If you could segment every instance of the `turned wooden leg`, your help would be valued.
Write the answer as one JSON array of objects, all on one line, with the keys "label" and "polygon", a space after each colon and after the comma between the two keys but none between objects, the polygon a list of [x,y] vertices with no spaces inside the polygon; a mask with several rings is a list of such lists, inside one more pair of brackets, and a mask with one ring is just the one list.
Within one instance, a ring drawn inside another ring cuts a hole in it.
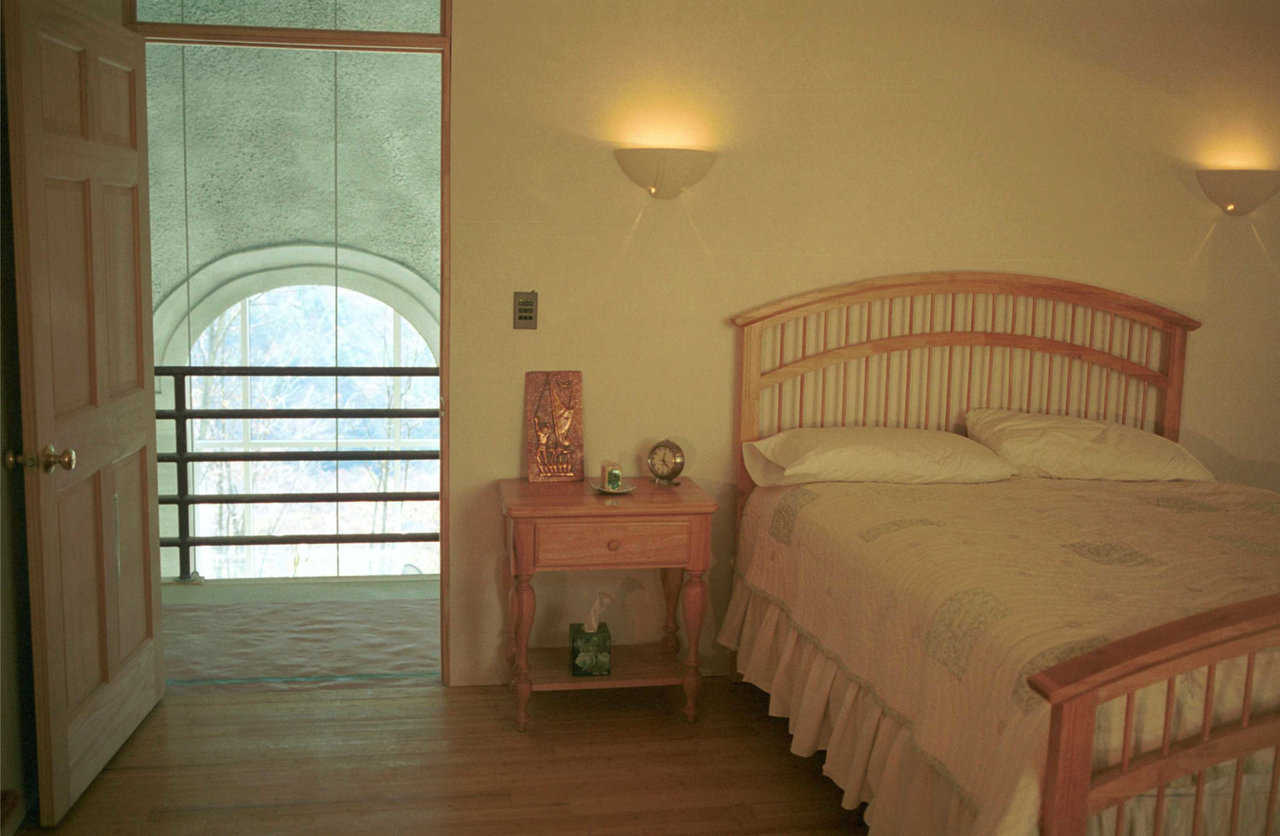
[{"label": "turned wooden leg", "polygon": [[679,651],[678,631],[676,617],[677,608],[679,604],[682,575],[683,570],[676,568],[660,569],[666,606],[666,617],[662,646],[668,653],[675,654]]},{"label": "turned wooden leg", "polygon": [[696,719],[696,703],[700,682],[698,663],[698,652],[702,623],[706,605],[706,586],[702,572],[688,572],[683,589],[683,611],[688,647],[684,663],[685,667],[683,686],[686,698],[684,714],[691,723]]},{"label": "turned wooden leg", "polygon": [[528,659],[528,644],[535,611],[535,595],[530,583],[531,575],[518,575],[515,593],[517,613],[515,632],[515,675],[514,679],[516,698],[516,721],[517,729],[522,732],[526,730],[528,721],[527,707],[532,691]]},{"label": "turned wooden leg", "polygon": [[515,634],[518,617],[518,608],[514,578],[509,576],[507,580],[507,610],[505,644],[505,656],[508,672],[513,685],[516,677],[515,659],[516,655],[516,641]]}]

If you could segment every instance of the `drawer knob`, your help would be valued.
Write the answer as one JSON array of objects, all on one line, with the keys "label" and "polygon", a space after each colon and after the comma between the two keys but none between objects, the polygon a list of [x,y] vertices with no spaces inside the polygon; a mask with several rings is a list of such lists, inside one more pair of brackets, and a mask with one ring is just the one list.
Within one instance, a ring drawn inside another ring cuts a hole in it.
[{"label": "drawer knob", "polygon": [[607,542],[607,547],[609,551],[618,551],[621,546],[621,541],[617,539],[613,539]]}]

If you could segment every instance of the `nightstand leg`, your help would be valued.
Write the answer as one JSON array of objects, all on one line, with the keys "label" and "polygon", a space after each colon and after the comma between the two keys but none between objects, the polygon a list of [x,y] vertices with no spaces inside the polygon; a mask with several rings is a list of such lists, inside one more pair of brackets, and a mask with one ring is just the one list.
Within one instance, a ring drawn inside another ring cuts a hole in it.
[{"label": "nightstand leg", "polygon": [[530,583],[531,575],[518,575],[515,594],[518,616],[516,620],[515,641],[515,665],[516,721],[517,729],[522,732],[526,730],[528,721],[527,707],[532,691],[528,660],[528,644],[535,611],[535,595]]},{"label": "nightstand leg", "polygon": [[666,606],[666,619],[664,628],[663,649],[672,654],[676,654],[679,649],[678,629],[676,618],[676,613],[680,600],[680,593],[683,570],[678,568],[666,568],[660,570]]},{"label": "nightstand leg", "polygon": [[515,629],[518,618],[518,609],[514,577],[508,576],[507,581],[507,616],[505,630],[505,658],[508,672],[513,686],[516,675],[515,662],[516,654],[516,646]]},{"label": "nightstand leg", "polygon": [[706,603],[706,586],[702,572],[688,572],[683,589],[683,611],[688,647],[685,662],[685,671],[683,685],[686,698],[684,713],[691,723],[696,719],[696,703],[700,682],[700,676],[698,666],[698,651],[702,624]]}]

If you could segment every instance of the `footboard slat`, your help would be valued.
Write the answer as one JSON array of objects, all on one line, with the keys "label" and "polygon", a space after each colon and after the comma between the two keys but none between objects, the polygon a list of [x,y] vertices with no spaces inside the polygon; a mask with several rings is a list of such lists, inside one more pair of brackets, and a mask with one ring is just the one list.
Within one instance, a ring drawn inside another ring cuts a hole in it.
[{"label": "footboard slat", "polygon": [[1180,776],[1205,770],[1214,765],[1232,759],[1233,754],[1264,749],[1280,738],[1280,713],[1271,713],[1262,721],[1256,720],[1247,727],[1234,723],[1216,728],[1212,737],[1206,741],[1197,736],[1172,745],[1168,757],[1157,751],[1134,757],[1127,772],[1116,766],[1093,775],[1088,796],[1089,813],[1097,813],[1153,787],[1163,785]]},{"label": "footboard slat", "polygon": [[1204,794],[1204,786],[1205,776],[1203,771],[1196,772],[1196,786],[1193,813],[1192,816],[1192,836],[1200,836],[1203,831],[1202,817]]},{"label": "footboard slat", "polygon": [[1267,808],[1264,820],[1268,825],[1273,826],[1277,824],[1277,801],[1280,794],[1280,744],[1277,744],[1274,749],[1272,766],[1271,783],[1268,798]]},{"label": "footboard slat", "polygon": [[1242,756],[1236,760],[1233,780],[1232,801],[1228,836],[1237,836],[1239,828],[1240,797],[1242,788],[1245,764],[1245,760]]}]

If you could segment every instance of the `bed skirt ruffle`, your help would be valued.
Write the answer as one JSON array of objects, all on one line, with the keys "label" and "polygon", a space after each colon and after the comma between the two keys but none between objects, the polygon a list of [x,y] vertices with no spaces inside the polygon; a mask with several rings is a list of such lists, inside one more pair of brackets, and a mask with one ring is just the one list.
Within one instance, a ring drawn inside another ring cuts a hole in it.
[{"label": "bed skirt ruffle", "polygon": [[[881,702],[871,687],[860,682],[791,619],[785,608],[735,575],[732,596],[717,642],[737,652],[737,668],[745,680],[770,694],[769,715],[788,718],[792,753],[806,758],[825,749],[823,772],[843,790],[842,806],[851,809],[867,802],[864,817],[876,836],[978,833],[979,810],[941,766],[914,745],[909,724]],[[1039,776],[1027,774],[1004,810],[983,816],[982,829],[997,833],[1033,836],[1038,833]],[[1269,751],[1252,756],[1243,783],[1239,833],[1266,833],[1265,812],[1271,769]],[[1216,767],[1205,782],[1202,822],[1206,836],[1227,832],[1234,774]],[[1182,778],[1168,788],[1165,803],[1166,834],[1190,834],[1195,792],[1190,778]],[[1152,834],[1155,799],[1152,791],[1126,804],[1126,834]],[[1089,836],[1114,836],[1114,817],[1106,812],[1090,818]]]},{"label": "bed skirt ruffle", "polygon": [[909,727],[877,698],[873,690],[858,682],[796,626],[784,609],[736,577],[731,602],[718,637],[720,644],[737,651],[737,667],[745,680],[770,694],[769,715],[788,717],[792,752],[805,758],[825,749],[824,773],[844,791],[842,806],[852,809],[867,801],[864,817],[877,835],[932,833],[961,834],[972,833],[978,812],[953,782],[913,745]]}]

